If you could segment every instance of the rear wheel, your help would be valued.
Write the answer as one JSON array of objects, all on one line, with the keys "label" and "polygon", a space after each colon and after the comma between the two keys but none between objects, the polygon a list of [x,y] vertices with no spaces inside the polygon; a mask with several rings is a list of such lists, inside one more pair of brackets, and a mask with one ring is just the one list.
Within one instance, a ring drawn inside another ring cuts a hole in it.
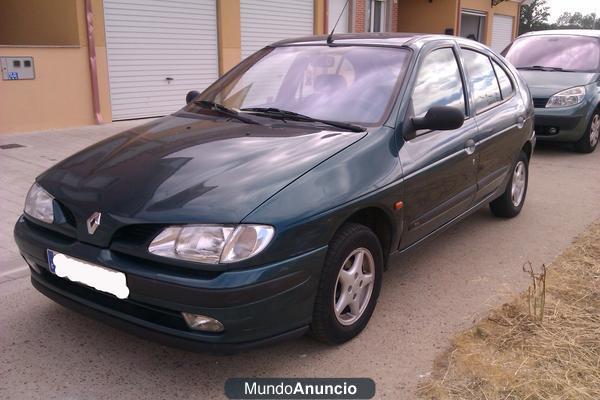
[{"label": "rear wheel", "polygon": [[590,153],[594,151],[597,146],[600,139],[600,108],[594,112],[589,123],[586,131],[582,137],[579,141],[575,143],[575,150],[581,153]]},{"label": "rear wheel", "polygon": [[498,198],[490,203],[490,209],[495,216],[506,218],[511,218],[517,216],[520,212],[524,204],[528,185],[528,165],[529,161],[527,155],[522,151],[513,168],[512,175],[503,194]]},{"label": "rear wheel", "polygon": [[377,237],[368,227],[358,224],[350,223],[342,226],[330,243],[328,252],[322,272],[314,308],[311,332],[316,339],[331,344],[339,344],[347,341],[358,335],[365,327],[370,319],[376,304],[381,285],[383,266],[383,256],[381,246]]}]

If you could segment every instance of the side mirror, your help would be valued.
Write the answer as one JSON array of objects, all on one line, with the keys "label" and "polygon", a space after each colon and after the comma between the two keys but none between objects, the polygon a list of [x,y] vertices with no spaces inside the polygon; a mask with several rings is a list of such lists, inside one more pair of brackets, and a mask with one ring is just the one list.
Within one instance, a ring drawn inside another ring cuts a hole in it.
[{"label": "side mirror", "polygon": [[192,102],[200,93],[197,91],[189,91],[186,96],[186,104],[188,104]]},{"label": "side mirror", "polygon": [[429,109],[425,115],[425,116],[417,118],[417,117],[412,118],[412,124],[415,130],[429,129],[430,130],[452,130],[460,128],[463,124],[465,119],[464,112],[456,108],[447,106],[436,106]]}]

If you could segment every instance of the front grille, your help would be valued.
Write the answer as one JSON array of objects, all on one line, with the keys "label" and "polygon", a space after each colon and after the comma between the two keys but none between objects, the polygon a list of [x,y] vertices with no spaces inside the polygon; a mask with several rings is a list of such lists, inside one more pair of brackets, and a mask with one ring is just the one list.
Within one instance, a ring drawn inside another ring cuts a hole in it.
[{"label": "front grille", "polygon": [[56,200],[55,200],[59,207],[65,219],[66,224],[70,225],[71,227],[76,228],[76,219],[74,215],[68,207],[60,201]]},{"label": "front grille", "polygon": [[113,241],[131,245],[144,245],[149,243],[160,231],[165,226],[158,224],[133,224],[135,225],[130,225],[120,228],[113,236]]},{"label": "front grille", "polygon": [[535,98],[533,99],[534,107],[537,108],[545,108],[549,98]]}]

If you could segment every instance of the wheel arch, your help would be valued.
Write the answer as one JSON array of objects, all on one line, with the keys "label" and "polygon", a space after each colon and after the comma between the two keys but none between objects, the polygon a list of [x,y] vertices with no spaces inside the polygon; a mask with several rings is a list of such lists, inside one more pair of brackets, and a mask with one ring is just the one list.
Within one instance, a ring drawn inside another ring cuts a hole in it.
[{"label": "wheel arch", "polygon": [[382,208],[375,206],[368,206],[355,211],[343,221],[338,229],[345,224],[351,222],[360,224],[366,226],[372,230],[378,238],[381,245],[384,257],[384,266],[387,261],[388,257],[392,250],[392,246],[395,241],[395,236],[394,234],[396,225],[391,215]]},{"label": "wheel arch", "polygon": [[521,151],[523,151],[526,155],[528,160],[530,162],[533,151],[533,147],[531,141],[527,140],[521,149]]}]

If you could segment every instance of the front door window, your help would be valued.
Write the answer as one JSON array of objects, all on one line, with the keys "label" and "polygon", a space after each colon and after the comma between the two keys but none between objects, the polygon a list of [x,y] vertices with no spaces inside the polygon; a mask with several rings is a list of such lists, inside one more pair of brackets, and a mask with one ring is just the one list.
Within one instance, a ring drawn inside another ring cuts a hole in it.
[{"label": "front door window", "polygon": [[457,61],[452,48],[443,48],[434,51],[427,55],[423,61],[416,80],[412,96],[412,103],[414,115],[418,117],[423,117],[431,107],[438,106],[447,106],[454,107],[465,112],[465,97],[463,85],[460,72]]}]

